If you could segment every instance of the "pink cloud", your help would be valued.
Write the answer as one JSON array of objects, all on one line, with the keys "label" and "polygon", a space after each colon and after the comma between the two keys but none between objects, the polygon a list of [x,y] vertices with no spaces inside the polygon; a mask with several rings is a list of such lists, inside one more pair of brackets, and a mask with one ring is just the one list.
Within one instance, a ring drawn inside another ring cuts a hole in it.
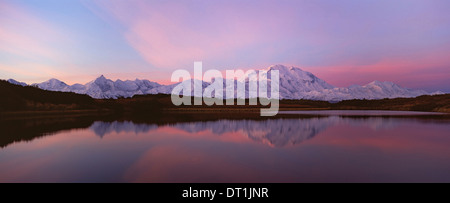
[{"label": "pink cloud", "polygon": [[9,77],[30,82],[42,82],[42,80],[60,76],[74,71],[76,69],[71,69],[65,70],[60,67],[70,60],[66,53],[61,51],[61,46],[72,46],[74,42],[70,39],[68,34],[60,28],[40,18],[32,11],[24,7],[5,2],[0,2],[0,22],[1,26],[0,33],[0,53],[14,56],[8,57],[0,62],[0,70],[1,78]]},{"label": "pink cloud", "polygon": [[414,53],[406,54],[389,57],[384,58],[376,62],[366,65],[361,65],[351,61],[346,61],[342,62],[338,65],[321,67],[307,67],[305,69],[315,74],[319,77],[334,85],[342,87],[357,84],[363,85],[375,80],[388,81],[392,81],[404,86],[412,88],[420,88],[433,86],[433,83],[445,83],[448,79],[450,75],[447,64],[450,64],[450,58],[447,56],[450,51],[450,44],[442,44],[440,47],[415,51]]},{"label": "pink cloud", "polygon": [[0,10],[2,14],[0,17],[0,24],[2,25],[2,29],[0,29],[0,50],[13,54],[33,59],[38,59],[42,57],[53,59],[58,58],[62,58],[63,56],[59,51],[49,46],[55,43],[67,42],[67,39],[60,29],[53,25],[45,21],[40,19],[30,11],[22,7],[21,7],[3,2],[0,5]]},{"label": "pink cloud", "polygon": [[[138,0],[129,2],[113,1],[98,1],[96,5],[88,4],[89,8],[108,22],[119,22],[123,28],[123,36],[128,42],[148,63],[160,68],[167,68],[171,69],[191,67],[193,62],[200,60],[208,62],[229,60],[232,65],[231,60],[241,58],[238,51],[256,46],[263,43],[267,43],[279,39],[275,37],[281,33],[285,35],[291,31],[280,29],[285,24],[292,23],[292,19],[281,23],[260,12],[245,13],[241,10],[237,11],[234,7],[221,3],[217,6],[211,5],[203,10],[197,10],[190,8],[183,3],[164,2],[154,3]],[[267,46],[266,51],[260,51],[266,55],[273,53],[272,49]],[[197,16],[196,12],[206,12]],[[210,64],[215,66],[225,64]],[[267,56],[258,56],[262,58]],[[281,11],[273,11],[278,13]]]}]

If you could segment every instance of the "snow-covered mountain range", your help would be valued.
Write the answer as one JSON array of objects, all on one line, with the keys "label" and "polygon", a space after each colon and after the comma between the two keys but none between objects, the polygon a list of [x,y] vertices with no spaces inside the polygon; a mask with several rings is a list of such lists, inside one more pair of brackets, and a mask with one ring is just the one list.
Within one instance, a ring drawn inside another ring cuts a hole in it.
[{"label": "snow-covered mountain range", "polygon": [[21,82],[19,82],[13,79],[9,79],[8,82],[12,84],[23,86],[28,86],[28,84]]},{"label": "snow-covered mountain range", "polygon": [[[436,92],[432,93],[421,90],[415,90],[401,87],[393,82],[383,82],[375,81],[363,86],[357,85],[353,85],[349,87],[336,87],[317,77],[311,73],[296,67],[289,67],[281,65],[275,65],[261,71],[263,80],[270,81],[271,71],[278,70],[280,78],[279,85],[280,99],[303,99],[333,101],[338,101],[352,99],[376,99],[406,97],[416,97],[422,95],[444,94],[441,92]],[[68,85],[60,80],[54,79],[41,83],[33,84],[33,85],[45,90],[55,91],[72,92],[82,94],[86,94],[94,98],[108,98],[131,97],[135,95],[152,94],[170,94],[173,88],[179,85],[180,83],[169,85],[163,85],[147,80],[141,80],[137,79],[133,81],[128,80],[124,81],[120,80],[113,81],[102,76],[84,85],[80,84]],[[193,80],[180,82],[182,86],[191,83],[191,90],[195,89]],[[248,91],[248,79],[244,81],[234,80],[236,88],[238,83],[246,83],[246,87]],[[10,79],[8,82],[24,86],[27,84]],[[203,90],[211,84],[204,81],[201,83]],[[224,93],[227,84],[224,79]]]},{"label": "snow-covered mountain range", "polygon": [[103,75],[98,78],[84,85],[80,84],[69,85],[57,79],[51,79],[48,81],[41,83],[33,84],[33,85],[45,90],[54,91],[73,92],[81,94],[86,94],[94,98],[102,99],[111,98],[116,99],[122,97],[131,97],[135,95],[149,94],[148,92],[153,89],[161,86],[160,84],[146,80],[141,80],[137,79],[133,81],[128,80],[124,81],[120,80],[113,81],[109,79],[106,79]]}]

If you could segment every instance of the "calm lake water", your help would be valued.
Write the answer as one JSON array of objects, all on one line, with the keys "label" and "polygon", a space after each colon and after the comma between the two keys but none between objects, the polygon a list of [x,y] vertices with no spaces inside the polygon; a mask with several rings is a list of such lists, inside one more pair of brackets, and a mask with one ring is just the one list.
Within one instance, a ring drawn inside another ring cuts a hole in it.
[{"label": "calm lake water", "polygon": [[5,124],[2,128],[0,156],[0,182],[189,182],[384,182],[450,182],[450,120],[401,117],[387,117],[377,116],[355,117],[333,115],[302,118],[291,118],[260,120],[221,120],[198,122],[175,122],[168,124],[157,124],[126,121],[96,121],[71,124],[72,120],[64,121],[24,121]]}]

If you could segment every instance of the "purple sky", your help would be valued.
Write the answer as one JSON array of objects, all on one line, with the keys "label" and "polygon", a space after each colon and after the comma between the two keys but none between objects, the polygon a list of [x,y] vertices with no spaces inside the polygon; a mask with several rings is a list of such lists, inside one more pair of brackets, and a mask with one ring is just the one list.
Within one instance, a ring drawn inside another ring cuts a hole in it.
[{"label": "purple sky", "polygon": [[213,1],[199,0],[165,1],[133,0],[129,1],[111,0],[88,1],[32,0],[1,0],[0,5],[0,79],[12,78],[30,83],[56,78],[72,83],[85,83],[102,74],[113,79],[129,79],[142,78],[166,83],[175,69],[193,70],[193,61],[203,61],[204,69],[261,69],[274,64],[294,65],[311,72],[335,86],[347,86],[353,84],[365,84],[375,80],[395,82],[406,87],[450,92],[450,1],[446,0],[291,0],[217,0]]}]

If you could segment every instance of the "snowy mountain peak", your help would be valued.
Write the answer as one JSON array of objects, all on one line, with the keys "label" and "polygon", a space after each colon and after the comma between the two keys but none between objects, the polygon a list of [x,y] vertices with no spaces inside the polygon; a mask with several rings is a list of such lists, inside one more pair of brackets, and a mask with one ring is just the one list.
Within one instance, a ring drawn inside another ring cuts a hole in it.
[{"label": "snowy mountain peak", "polygon": [[[271,65],[269,68],[265,69],[269,71],[272,70],[279,70],[281,72],[288,72],[292,69],[296,67],[289,67],[279,64],[275,65]],[[299,67],[298,69],[300,69]]]},{"label": "snowy mountain peak", "polygon": [[321,92],[326,89],[331,89],[335,88],[335,87],[320,79],[311,73],[303,70],[299,68],[293,66],[289,67],[282,65],[274,65],[262,72],[267,72],[262,76],[267,78],[271,73],[274,69],[279,71],[280,85],[280,97],[283,98],[289,99],[304,98],[305,94],[317,94],[313,92]]},{"label": "snowy mountain peak", "polygon": [[433,92],[429,95],[437,95],[446,94],[444,92],[440,91],[436,91],[434,92]]},{"label": "snowy mountain peak", "polygon": [[10,83],[11,83],[11,84],[23,86],[28,86],[26,83],[20,82],[13,79],[10,79],[6,81]]},{"label": "snowy mountain peak", "polygon": [[270,72],[274,70],[278,70],[280,75],[280,76],[289,75],[298,75],[304,73],[304,75],[313,75],[308,72],[304,71],[301,69],[300,68],[291,66],[291,67],[286,66],[282,65],[271,65],[266,71],[262,70],[265,72]]},{"label": "snowy mountain peak", "polygon": [[367,84],[366,86],[398,86],[394,83],[389,81],[385,81],[383,82],[375,80],[375,81],[372,82]]},{"label": "snowy mountain peak", "polygon": [[51,79],[46,82],[53,84],[67,84],[65,83],[64,82],[54,78]]},{"label": "snowy mountain peak", "polygon": [[323,82],[326,87],[327,88],[333,88],[333,86],[328,84],[325,84],[326,82],[318,78],[313,74],[307,71],[302,70],[301,68],[295,67],[293,66],[289,67],[282,65],[271,65],[267,70],[267,72],[271,72],[273,70],[278,70],[280,75],[280,78],[288,78],[294,80],[299,80],[313,82]]},{"label": "snowy mountain peak", "polygon": [[108,79],[103,75],[102,75],[93,81],[96,83],[104,83],[108,81],[110,79]]},{"label": "snowy mountain peak", "polygon": [[56,91],[65,91],[66,88],[70,86],[67,84],[57,79],[53,78],[45,82],[37,84],[33,84],[34,86],[38,86],[40,88],[45,90]]}]

